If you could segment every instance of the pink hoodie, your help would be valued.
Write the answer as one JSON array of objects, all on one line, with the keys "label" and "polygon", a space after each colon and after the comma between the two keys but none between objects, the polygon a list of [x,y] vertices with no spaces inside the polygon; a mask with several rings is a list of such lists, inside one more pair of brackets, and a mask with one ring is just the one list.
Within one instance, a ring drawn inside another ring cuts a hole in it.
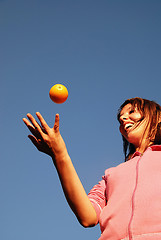
[{"label": "pink hoodie", "polygon": [[135,152],[130,160],[112,168],[106,170],[104,175],[98,185],[94,186],[88,195],[96,211],[101,230],[101,236],[98,240],[123,240],[127,239],[148,240],[161,240],[161,146],[155,145],[156,146],[149,147],[142,156],[139,152]]}]

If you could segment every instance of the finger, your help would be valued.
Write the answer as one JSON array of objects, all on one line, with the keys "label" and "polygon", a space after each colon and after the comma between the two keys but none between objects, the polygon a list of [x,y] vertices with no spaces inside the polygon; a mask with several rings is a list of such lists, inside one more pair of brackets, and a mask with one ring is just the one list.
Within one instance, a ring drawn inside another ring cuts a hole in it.
[{"label": "finger", "polygon": [[31,131],[36,128],[27,120],[29,119],[23,118],[23,121],[25,124],[29,129]]},{"label": "finger", "polygon": [[49,129],[49,126],[48,125],[42,116],[39,112],[36,112],[36,114],[38,118],[39,119],[42,126],[43,131],[47,133]]},{"label": "finger", "polygon": [[28,118],[31,122],[35,129],[37,129],[40,133],[42,131],[41,128],[41,126],[39,124],[32,115],[28,113],[27,116]]},{"label": "finger", "polygon": [[29,119],[23,118],[23,120],[26,125],[30,131],[36,138],[40,138],[41,136],[42,135],[38,132],[37,128],[32,125],[28,120]]},{"label": "finger", "polygon": [[55,119],[54,130],[55,132],[59,132],[59,114],[56,114]]},{"label": "finger", "polygon": [[33,126],[28,120],[29,119],[23,118],[24,123],[28,126],[34,127]]},{"label": "finger", "polygon": [[37,138],[31,135],[28,135],[28,136],[31,141],[36,147],[39,151],[40,149],[40,143],[37,139]]}]

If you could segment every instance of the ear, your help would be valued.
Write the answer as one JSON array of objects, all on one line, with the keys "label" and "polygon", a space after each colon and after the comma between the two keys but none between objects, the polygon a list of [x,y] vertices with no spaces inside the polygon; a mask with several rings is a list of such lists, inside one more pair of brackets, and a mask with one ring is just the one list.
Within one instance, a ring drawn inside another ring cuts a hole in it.
[{"label": "ear", "polygon": [[154,144],[161,144],[161,122],[159,122],[157,126],[157,131],[155,137]]},{"label": "ear", "polygon": [[158,124],[160,124],[161,120],[161,111],[159,115],[159,120]]}]

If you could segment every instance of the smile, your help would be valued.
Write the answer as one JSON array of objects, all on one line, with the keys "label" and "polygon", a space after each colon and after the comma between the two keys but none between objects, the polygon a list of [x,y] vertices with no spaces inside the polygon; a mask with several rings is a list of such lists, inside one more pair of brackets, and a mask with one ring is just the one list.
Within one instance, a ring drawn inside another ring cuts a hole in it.
[{"label": "smile", "polygon": [[130,123],[128,123],[124,125],[124,129],[126,130],[132,127],[134,124]]}]

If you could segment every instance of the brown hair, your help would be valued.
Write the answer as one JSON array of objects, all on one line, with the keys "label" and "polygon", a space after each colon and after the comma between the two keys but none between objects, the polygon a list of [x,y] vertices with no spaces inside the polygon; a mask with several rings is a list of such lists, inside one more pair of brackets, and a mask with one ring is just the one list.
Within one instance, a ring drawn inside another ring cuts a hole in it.
[{"label": "brown hair", "polygon": [[[161,143],[161,106],[154,101],[151,101],[149,100],[136,97],[136,98],[127,99],[120,107],[118,111],[117,118],[119,122],[120,117],[120,113],[124,106],[130,103],[133,107],[137,107],[138,111],[140,112],[142,116],[142,121],[145,117],[147,120],[147,127],[149,130],[148,136],[148,140],[144,150],[145,151],[147,147],[148,147],[150,142],[153,143],[150,145],[155,145],[153,144],[160,145]],[[125,161],[127,161],[132,155],[135,151],[135,149],[134,145],[130,143],[122,136],[123,140],[123,148],[125,156]]]}]

